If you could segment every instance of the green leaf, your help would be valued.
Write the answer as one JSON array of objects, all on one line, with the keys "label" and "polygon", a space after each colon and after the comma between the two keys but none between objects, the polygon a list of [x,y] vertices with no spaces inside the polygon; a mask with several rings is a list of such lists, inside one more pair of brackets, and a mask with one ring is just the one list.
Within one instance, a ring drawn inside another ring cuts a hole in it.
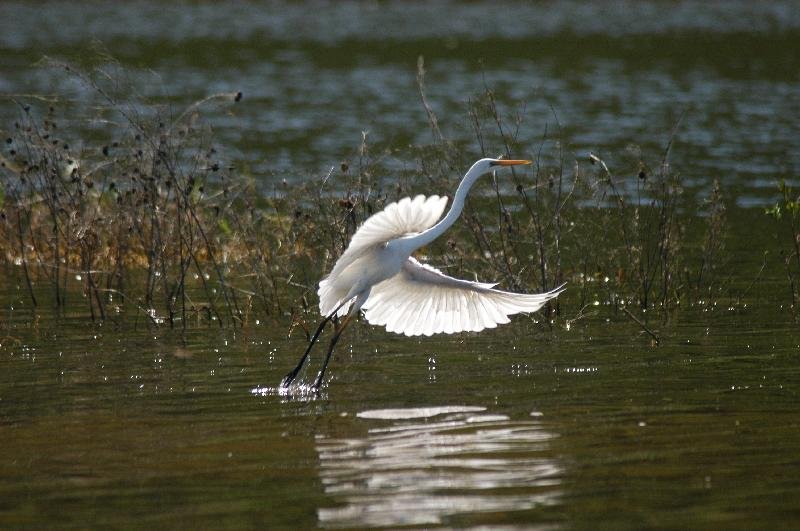
[{"label": "green leaf", "polygon": [[765,208],[765,214],[766,214],[773,217],[777,220],[780,220],[782,215],[782,211],[780,206],[777,202],[773,207],[767,208]]},{"label": "green leaf", "polygon": [[229,235],[233,232],[232,231],[226,219],[224,218],[219,218],[218,223],[219,228],[220,228],[225,235]]}]

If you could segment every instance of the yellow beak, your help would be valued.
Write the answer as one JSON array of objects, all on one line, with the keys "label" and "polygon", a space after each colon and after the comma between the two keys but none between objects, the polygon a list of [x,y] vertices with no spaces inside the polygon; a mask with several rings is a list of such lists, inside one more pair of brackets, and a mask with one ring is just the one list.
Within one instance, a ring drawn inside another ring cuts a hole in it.
[{"label": "yellow beak", "polygon": [[525,165],[532,164],[532,161],[528,160],[501,159],[496,161],[491,164],[494,165],[507,166],[518,165]]}]

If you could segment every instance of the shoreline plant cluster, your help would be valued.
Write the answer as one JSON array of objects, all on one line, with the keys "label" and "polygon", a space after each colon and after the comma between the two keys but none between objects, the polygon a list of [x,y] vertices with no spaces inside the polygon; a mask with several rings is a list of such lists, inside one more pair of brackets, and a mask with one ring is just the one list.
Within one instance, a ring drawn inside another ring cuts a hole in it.
[{"label": "shoreline plant cluster", "polygon": [[[220,94],[196,102],[177,115],[164,107],[118,97],[104,83],[103,71],[81,72],[66,64],[55,64],[68,76],[78,79],[99,102],[94,122],[107,125],[90,138],[73,139],[58,102],[10,102],[19,108],[19,119],[6,131],[0,167],[0,249],[7,274],[20,279],[34,310],[51,303],[59,313],[82,306],[92,320],[132,318],[175,328],[214,323],[223,327],[245,327],[257,319],[276,319],[307,331],[317,318],[315,284],[342,251],[360,222],[392,201],[416,193],[451,194],[462,172],[478,156],[527,156],[536,160],[531,174],[513,171],[510,178],[492,179],[470,198],[458,227],[423,251],[436,257],[436,265],[453,276],[499,280],[506,289],[534,292],[570,282],[569,312],[557,306],[548,310],[547,320],[561,318],[570,323],[588,312],[598,296],[648,331],[648,315],[668,315],[682,300],[700,300],[720,291],[726,233],[724,194],[717,182],[705,205],[692,205],[683,197],[681,179],[669,166],[669,146],[653,165],[639,152],[631,151],[627,167],[614,171],[595,153],[582,160],[569,160],[554,112],[555,128],[533,141],[519,137],[523,115],[502,108],[489,88],[466,102],[466,118],[479,150],[448,140],[425,96],[424,65],[420,62],[418,70],[419,93],[434,138],[430,145],[410,148],[399,157],[417,160],[415,168],[387,177],[382,152],[374,157],[366,136],[350,160],[341,164],[325,179],[278,186],[272,195],[261,194],[254,179],[225,161],[202,114],[208,105],[237,105],[242,94]],[[703,222],[702,242],[687,237],[687,222]],[[694,216],[699,207],[706,215]]]}]

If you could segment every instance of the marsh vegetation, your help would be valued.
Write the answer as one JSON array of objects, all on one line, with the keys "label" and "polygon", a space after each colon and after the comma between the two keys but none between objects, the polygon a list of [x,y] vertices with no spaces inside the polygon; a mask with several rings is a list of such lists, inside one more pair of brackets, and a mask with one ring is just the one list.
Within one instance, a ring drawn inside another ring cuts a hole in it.
[{"label": "marsh vegetation", "polygon": [[[661,153],[647,153],[634,145],[625,149],[620,167],[611,168],[601,156],[590,152],[578,159],[566,154],[556,111],[538,138],[520,138],[520,109],[498,103],[490,86],[469,98],[463,110],[480,151],[446,138],[425,95],[424,65],[421,59],[417,73],[421,107],[427,113],[432,142],[399,150],[374,150],[366,133],[349,158],[337,164],[325,175],[290,183],[285,180],[266,191],[256,185],[255,177],[225,154],[204,114],[208,107],[244,105],[242,93],[215,94],[181,109],[118,97],[118,79],[101,68],[84,71],[67,64],[49,61],[46,66],[85,86],[93,105],[71,106],[57,99],[13,99],[19,118],[7,129],[2,163],[3,207],[0,229],[6,270],[24,286],[34,312],[47,300],[59,312],[81,307],[90,320],[142,319],[155,326],[182,327],[204,325],[245,328],[253,320],[273,319],[309,332],[307,322],[316,319],[316,283],[343,250],[361,222],[393,201],[412,194],[451,193],[462,172],[476,158],[486,156],[527,156],[536,161],[531,172],[512,171],[510,177],[490,178],[469,200],[463,220],[449,236],[434,243],[428,253],[446,271],[456,276],[493,278],[515,291],[543,291],[568,281],[571,292],[547,312],[547,322],[571,323],[591,313],[597,304],[637,323],[658,341],[645,323],[654,315],[666,321],[679,305],[731,296],[725,269],[725,192],[718,180],[699,204],[684,196],[681,173],[669,163],[673,139],[681,132],[678,121]],[[94,133],[83,139],[69,125],[89,122]],[[795,295],[796,275],[791,268],[796,250],[787,259],[787,274]],[[786,190],[785,211],[792,228],[796,217]],[[91,107],[92,116],[73,115]],[[407,162],[398,172],[396,160]]]}]

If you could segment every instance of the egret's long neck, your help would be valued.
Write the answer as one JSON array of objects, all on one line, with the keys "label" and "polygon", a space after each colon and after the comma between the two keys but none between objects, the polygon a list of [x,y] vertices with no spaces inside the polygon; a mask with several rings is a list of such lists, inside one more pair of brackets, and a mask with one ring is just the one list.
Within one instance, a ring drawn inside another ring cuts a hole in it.
[{"label": "egret's long neck", "polygon": [[485,166],[481,166],[479,161],[473,165],[463,178],[460,183],[453,198],[450,209],[444,217],[439,222],[429,229],[415,236],[403,239],[403,245],[411,252],[421,247],[430,243],[446,231],[458,218],[462,211],[467,194],[477,179],[487,171]]}]

